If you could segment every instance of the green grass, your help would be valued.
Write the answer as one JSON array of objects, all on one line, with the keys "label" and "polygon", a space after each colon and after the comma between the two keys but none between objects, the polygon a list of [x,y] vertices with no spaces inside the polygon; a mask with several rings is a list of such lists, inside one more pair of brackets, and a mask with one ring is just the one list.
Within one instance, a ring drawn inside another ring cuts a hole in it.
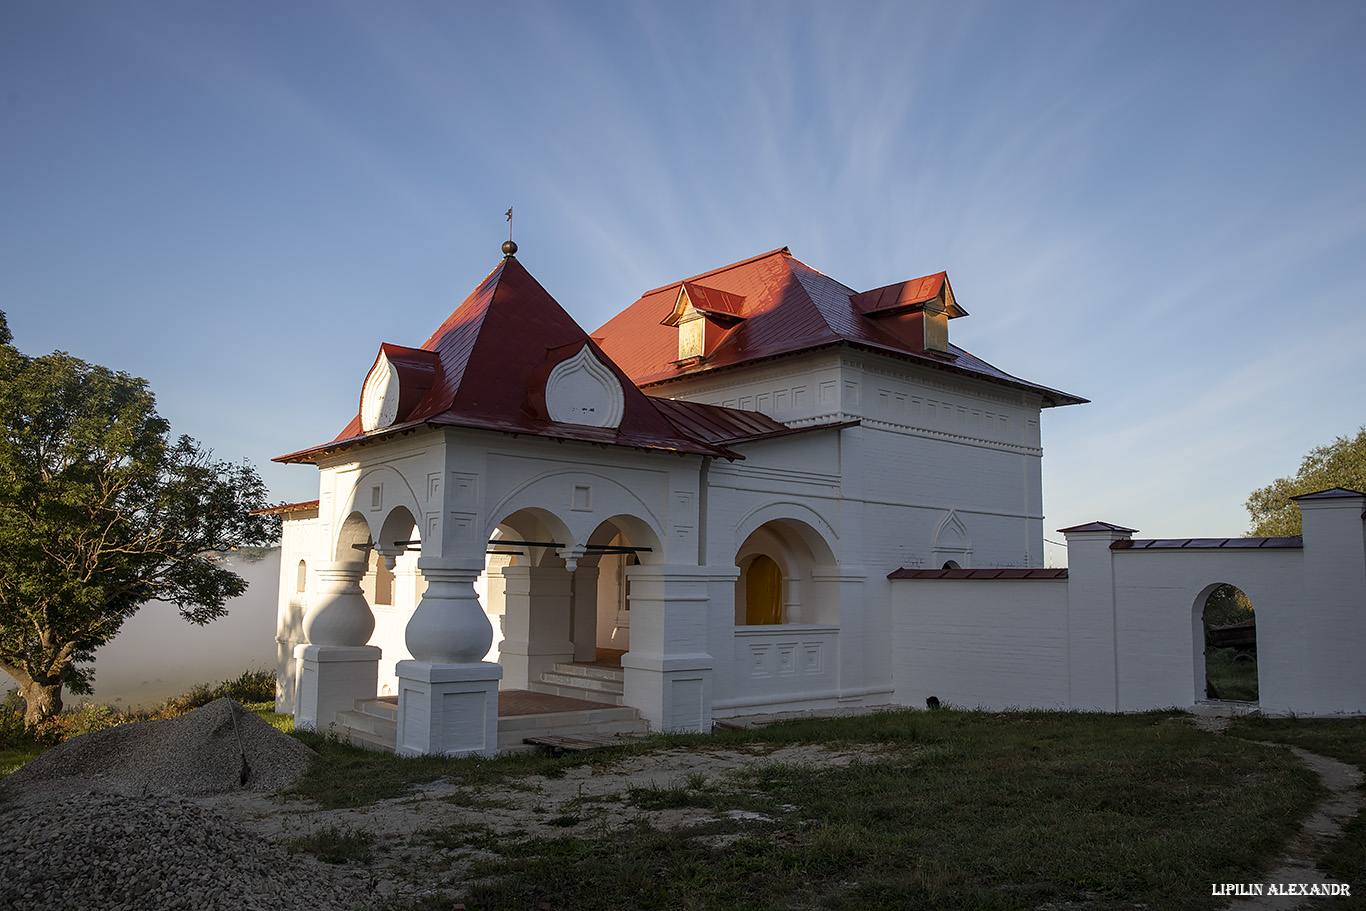
[{"label": "green grass", "polygon": [[[1087,908],[1208,908],[1210,882],[1254,882],[1323,793],[1314,775],[1289,753],[1251,740],[1287,742],[1366,768],[1366,722],[1238,718],[1227,735],[1201,732],[1181,712],[1123,715],[942,710],[791,722],[753,730],[657,737],[586,755],[521,754],[490,760],[398,756],[361,750],[312,732],[292,734],[323,756],[291,793],[329,807],[361,806],[410,794],[414,786],[442,779],[463,787],[449,801],[473,808],[501,805],[497,789],[535,791],[541,776],[554,779],[581,765],[609,772],[614,761],[667,749],[740,749],[756,756],[740,775],[708,777],[698,771],[660,785],[631,788],[619,800],[638,814],[633,828],[609,832],[592,823],[587,800],[546,806],[538,818],[559,831],[540,837],[501,835],[479,825],[419,833],[413,840],[447,852],[434,869],[458,871],[444,895],[407,907],[536,908],[574,909],[959,908],[1033,909],[1048,903],[1085,902]],[[374,846],[367,831],[337,828],[312,834],[291,847],[348,862],[371,863]],[[849,749],[864,757],[847,768],[823,768],[766,760],[765,754],[799,742]],[[1359,817],[1324,865],[1346,882],[1366,882],[1366,821]],[[15,767],[42,749],[10,738],[0,741],[0,769]],[[689,829],[655,828],[649,820],[679,808],[707,817]],[[293,721],[262,700],[251,709],[288,732]]]},{"label": "green grass", "polygon": [[50,747],[39,743],[30,741],[21,744],[13,743],[0,748],[0,776],[6,776],[19,768],[42,753]]},{"label": "green grass", "polygon": [[334,826],[291,839],[286,848],[291,853],[306,852],[314,854],[322,861],[332,864],[354,863],[369,864],[373,862],[375,835],[363,828],[345,829]]},{"label": "green grass", "polygon": [[1215,694],[1214,698],[1231,701],[1258,702],[1259,691],[1256,661],[1235,661],[1236,648],[1208,648],[1206,655],[1206,667],[1207,679]]},{"label": "green grass", "polygon": [[[1092,900],[1095,907],[1205,908],[1212,881],[1251,881],[1264,860],[1275,853],[1320,793],[1314,776],[1284,752],[1196,731],[1184,716],[1165,714],[1122,716],[944,711],[819,723],[819,740],[877,742],[888,746],[882,754],[842,770],[760,762],[747,771],[730,803],[722,790],[697,791],[680,782],[633,794],[638,807],[743,806],[763,813],[761,820],[720,820],[700,830],[661,831],[647,827],[597,838],[557,837],[505,842],[499,858],[477,861],[469,873],[476,883],[463,899],[470,907],[639,908],[1033,908],[1044,902]],[[805,723],[757,731],[745,739],[785,744],[817,733]]]},{"label": "green grass", "polygon": [[[527,777],[669,747],[743,748],[760,754],[739,778],[711,781],[700,775],[627,791],[623,800],[640,812],[635,829],[607,833],[575,823],[576,812],[550,817],[566,834],[532,838],[479,836],[479,852],[451,893],[472,908],[641,909],[882,908],[1035,908],[1047,902],[1089,902],[1087,908],[1206,908],[1211,882],[1252,882],[1322,794],[1315,776],[1287,752],[1197,730],[1184,714],[985,713],[952,711],[902,712],[835,720],[805,721],[707,737],[671,737],[584,756],[518,756],[494,760],[402,759],[323,742],[324,760],[298,791],[340,806],[403,794],[413,784],[441,777],[478,789],[517,786]],[[765,761],[762,752],[803,741],[859,749],[868,758],[844,769]],[[712,821],[678,831],[652,828],[645,813],[686,807],[710,809]],[[743,819],[726,817],[726,810],[749,811]]]}]

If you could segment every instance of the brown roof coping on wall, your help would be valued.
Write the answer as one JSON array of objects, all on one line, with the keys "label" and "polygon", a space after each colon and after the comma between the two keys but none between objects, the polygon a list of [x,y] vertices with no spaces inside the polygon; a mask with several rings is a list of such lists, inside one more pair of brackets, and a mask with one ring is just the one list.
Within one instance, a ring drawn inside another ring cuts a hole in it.
[{"label": "brown roof coping on wall", "polygon": [[986,568],[964,569],[927,569],[917,570],[902,568],[889,573],[887,579],[940,579],[963,580],[1065,580],[1068,576],[1068,568]]},{"label": "brown roof coping on wall", "polygon": [[1295,501],[1307,499],[1323,499],[1350,498],[1366,496],[1366,493],[1361,492],[1350,489],[1338,487],[1309,493],[1292,497],[1290,499]]},{"label": "brown roof coping on wall", "polygon": [[1113,550],[1178,550],[1239,549],[1295,549],[1304,547],[1301,536],[1280,537],[1199,538],[1185,539],[1149,539],[1127,540],[1113,542],[1109,547]]},{"label": "brown roof coping on wall", "polygon": [[1099,521],[1095,521],[1089,523],[1058,529],[1059,533],[1078,532],[1093,532],[1106,531],[1133,534],[1138,530]]},{"label": "brown roof coping on wall", "polygon": [[313,500],[298,503],[284,504],[253,511],[252,515],[285,515],[297,512],[303,512],[319,509],[320,500]]}]

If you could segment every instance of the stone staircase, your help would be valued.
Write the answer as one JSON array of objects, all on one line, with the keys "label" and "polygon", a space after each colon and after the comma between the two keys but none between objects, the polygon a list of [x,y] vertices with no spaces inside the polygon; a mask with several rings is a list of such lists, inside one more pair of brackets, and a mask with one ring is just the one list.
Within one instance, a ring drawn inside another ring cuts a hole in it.
[{"label": "stone staircase", "polygon": [[[648,734],[648,726],[635,708],[621,705],[622,673],[619,669],[566,664],[558,665],[530,690],[521,692],[518,700],[545,703],[532,712],[522,708],[515,714],[500,714],[498,725],[498,748],[500,752],[532,751],[538,747],[523,743],[526,737],[562,736],[608,740],[618,736],[629,737]],[[337,735],[362,748],[394,752],[397,738],[397,695],[355,701],[354,710],[339,713],[333,729]],[[510,696],[517,691],[504,691]]]},{"label": "stone staircase", "polygon": [[531,691],[620,706],[624,703],[624,673],[621,668],[596,664],[560,663],[542,674],[540,680],[530,683]]}]

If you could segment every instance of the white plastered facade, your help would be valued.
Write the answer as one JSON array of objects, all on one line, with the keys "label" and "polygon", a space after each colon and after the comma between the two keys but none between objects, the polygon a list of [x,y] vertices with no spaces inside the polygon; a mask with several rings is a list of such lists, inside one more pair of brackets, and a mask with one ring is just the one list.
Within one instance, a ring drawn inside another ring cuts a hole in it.
[{"label": "white plastered facade", "polygon": [[[865,352],[836,347],[680,384],[666,390],[669,396],[762,412],[795,428],[844,423],[736,445],[737,460],[455,428],[421,428],[321,459],[318,509],[286,515],[280,609],[280,711],[291,711],[303,622],[319,583],[315,567],[348,563],[376,621],[366,644],[382,652],[374,685],[381,696],[401,691],[397,663],[412,658],[405,635],[426,583],[420,561],[479,571],[472,584],[494,633],[485,661],[501,665],[503,688],[527,688],[557,662],[591,659],[600,644],[623,651],[625,698],[657,730],[708,730],[714,719],[749,713],[892,703],[895,697],[891,570],[902,566],[1043,565],[1038,396]],[[744,623],[744,565],[762,553],[782,569],[780,624]],[[634,553],[598,553],[589,544],[635,548]],[[306,565],[304,592],[297,591],[299,561]]]}]

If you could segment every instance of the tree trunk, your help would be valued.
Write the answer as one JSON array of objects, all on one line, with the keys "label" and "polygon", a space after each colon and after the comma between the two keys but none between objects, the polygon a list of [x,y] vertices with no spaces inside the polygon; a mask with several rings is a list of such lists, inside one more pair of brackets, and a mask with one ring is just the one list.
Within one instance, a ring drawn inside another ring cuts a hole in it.
[{"label": "tree trunk", "polygon": [[26,704],[24,721],[26,726],[37,725],[59,714],[62,708],[62,687],[60,681],[51,684],[38,679],[22,684],[19,691]]}]

